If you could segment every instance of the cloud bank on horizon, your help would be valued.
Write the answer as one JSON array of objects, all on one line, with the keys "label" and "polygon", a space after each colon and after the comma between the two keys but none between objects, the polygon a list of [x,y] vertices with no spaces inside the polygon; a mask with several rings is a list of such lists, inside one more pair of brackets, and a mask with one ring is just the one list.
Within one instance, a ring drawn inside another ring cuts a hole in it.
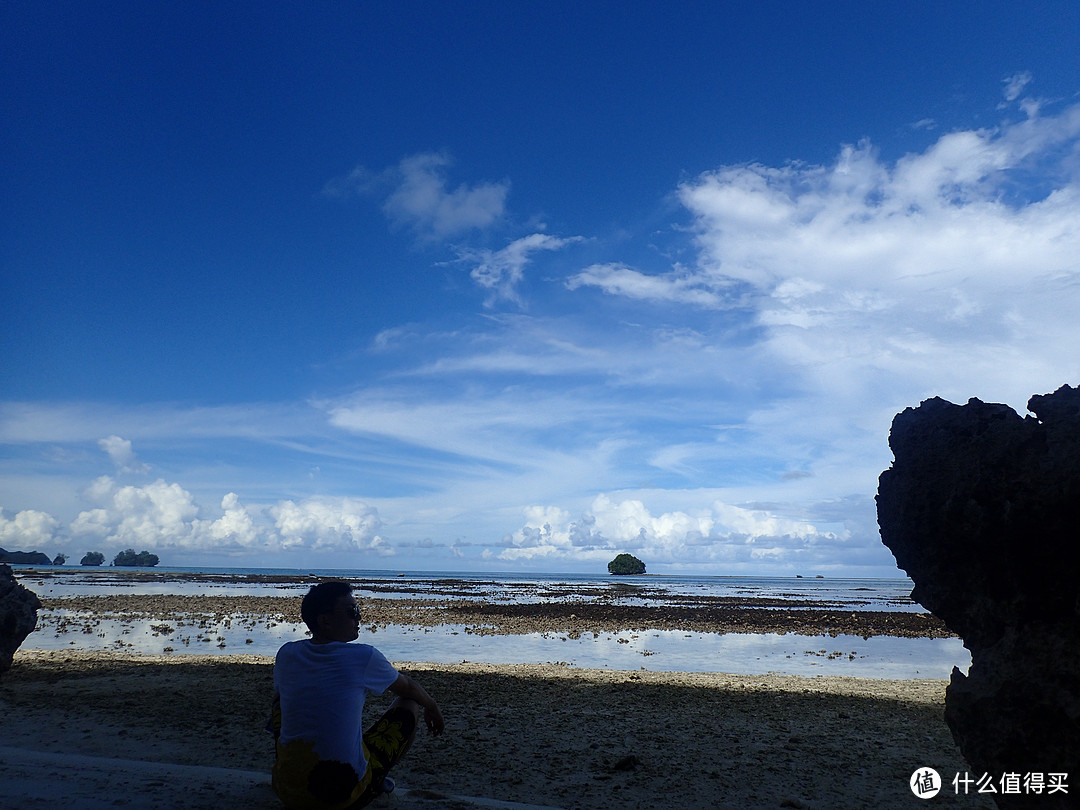
[{"label": "cloud bank on horizon", "polygon": [[[333,379],[294,399],[233,397],[217,404],[130,398],[43,398],[0,402],[3,492],[0,546],[73,554],[130,547],[158,551],[167,564],[297,565],[358,568],[596,570],[625,550],[645,560],[651,572],[893,575],[895,564],[878,537],[874,504],[877,476],[892,462],[886,439],[893,414],[930,396],[1007,402],[1022,413],[1028,396],[1080,382],[1080,104],[1033,95],[1038,78],[1020,71],[1004,78],[993,124],[943,131],[929,118],[911,125],[925,139],[919,149],[886,159],[872,138],[855,136],[827,162],[730,162],[670,182],[667,197],[637,202],[653,210],[645,224],[602,229],[531,211],[512,176],[478,177],[448,149],[410,152],[383,167],[362,165],[321,179],[323,204],[382,217],[382,226],[441,278],[441,291],[404,276],[396,283],[427,302],[368,330],[351,352],[326,344],[323,353]],[[472,301],[472,311],[449,311],[463,294]]]}]

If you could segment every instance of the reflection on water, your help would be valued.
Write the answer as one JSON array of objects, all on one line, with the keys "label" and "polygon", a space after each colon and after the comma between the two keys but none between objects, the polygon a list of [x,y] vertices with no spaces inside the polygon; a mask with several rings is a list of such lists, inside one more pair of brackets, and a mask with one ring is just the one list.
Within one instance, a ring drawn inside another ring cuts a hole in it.
[{"label": "reflection on water", "polygon": [[[750,674],[836,675],[866,678],[948,678],[954,665],[966,672],[971,657],[959,638],[915,639],[877,636],[866,639],[856,636],[806,636],[791,634],[717,634],[659,630],[585,633],[576,638],[564,633],[512,635],[482,635],[455,624],[430,627],[390,625],[371,629],[362,627],[360,641],[376,645],[390,660],[443,663],[478,662],[496,664],[557,663],[586,668]],[[252,654],[273,656],[282,643],[307,636],[303,624],[278,623],[262,618],[233,618],[220,621],[166,621],[150,619],[88,619],[85,614],[46,610],[39,615],[38,629],[23,642],[22,649],[121,650],[146,654]]]}]

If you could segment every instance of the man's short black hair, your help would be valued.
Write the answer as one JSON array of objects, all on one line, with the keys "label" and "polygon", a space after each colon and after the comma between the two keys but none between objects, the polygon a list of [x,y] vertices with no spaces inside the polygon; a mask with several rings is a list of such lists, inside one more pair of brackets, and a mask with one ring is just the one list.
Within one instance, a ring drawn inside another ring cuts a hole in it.
[{"label": "man's short black hair", "polygon": [[353,588],[349,582],[342,580],[327,580],[312,586],[302,600],[301,609],[301,616],[303,621],[314,634],[318,631],[317,622],[319,616],[333,612],[339,598],[351,594]]}]

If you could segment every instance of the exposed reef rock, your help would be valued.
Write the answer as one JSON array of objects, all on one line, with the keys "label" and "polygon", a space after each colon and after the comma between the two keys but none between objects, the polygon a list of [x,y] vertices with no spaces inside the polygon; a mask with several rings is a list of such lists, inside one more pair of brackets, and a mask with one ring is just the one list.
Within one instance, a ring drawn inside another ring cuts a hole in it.
[{"label": "exposed reef rock", "polygon": [[[880,476],[877,503],[882,540],[915,583],[912,597],[962,637],[973,658],[967,677],[955,668],[946,695],[945,719],[976,778],[987,772],[996,781],[1006,774],[1067,773],[1075,784],[1080,763],[1080,545],[1080,389],[1064,386],[1053,394],[1030,398],[1027,409],[1036,415],[1022,418],[1007,406],[972,399],[962,407],[935,397],[894,417],[889,442],[896,461]],[[1069,792],[1004,794],[999,781],[995,798],[1000,807],[1079,807],[1080,784],[1070,785]]]},{"label": "exposed reef rock", "polygon": [[11,568],[5,564],[0,564],[0,678],[11,667],[14,654],[25,638],[35,629],[37,621],[37,610],[41,605],[36,595],[16,581]]}]

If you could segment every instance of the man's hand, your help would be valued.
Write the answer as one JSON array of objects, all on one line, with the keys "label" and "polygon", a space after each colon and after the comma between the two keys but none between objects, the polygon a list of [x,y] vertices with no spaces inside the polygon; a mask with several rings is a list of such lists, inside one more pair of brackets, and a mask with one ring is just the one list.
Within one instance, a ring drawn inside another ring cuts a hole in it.
[{"label": "man's hand", "polygon": [[424,707],[424,721],[429,731],[433,736],[437,736],[444,732],[445,724],[444,719],[437,704],[434,704],[430,707]]},{"label": "man's hand", "polygon": [[440,735],[444,731],[445,722],[437,703],[423,688],[420,684],[404,673],[399,673],[398,679],[388,688],[399,697],[413,701],[423,709],[424,715],[424,721],[430,733],[434,736]]}]

